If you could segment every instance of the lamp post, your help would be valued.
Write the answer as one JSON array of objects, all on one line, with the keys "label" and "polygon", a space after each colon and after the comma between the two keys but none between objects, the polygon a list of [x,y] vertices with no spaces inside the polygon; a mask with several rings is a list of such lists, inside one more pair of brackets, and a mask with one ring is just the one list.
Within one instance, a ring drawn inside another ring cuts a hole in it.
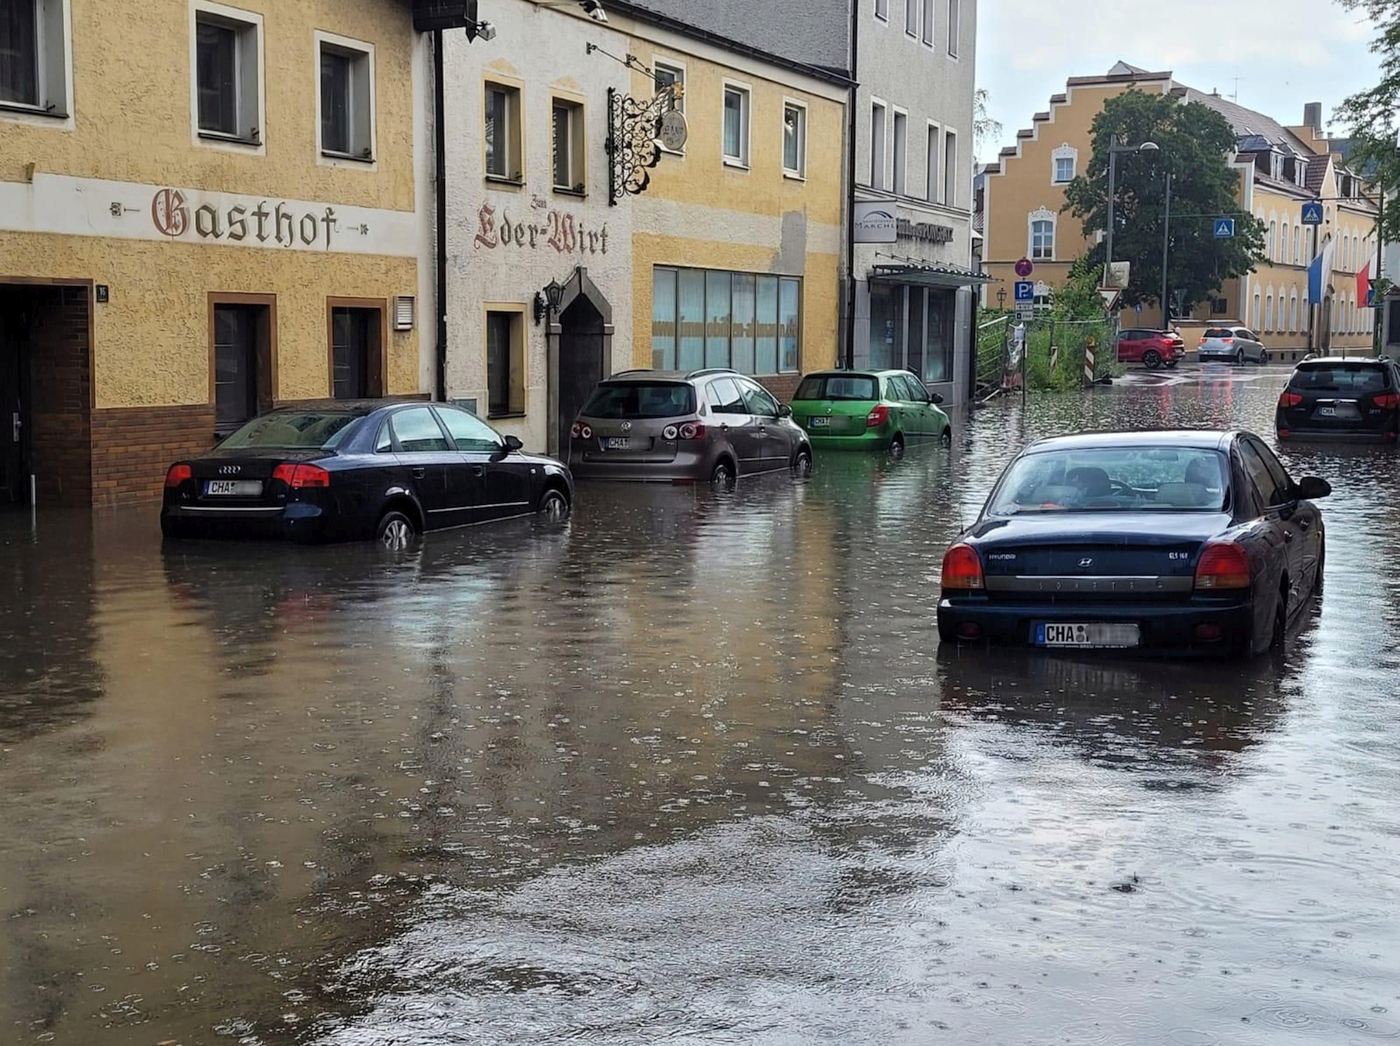
[{"label": "lamp post", "polygon": [[1110,141],[1108,167],[1108,192],[1105,277],[1107,279],[1113,259],[1113,242],[1115,219],[1114,214],[1116,183],[1116,158],[1121,153],[1139,153],[1160,151],[1156,143],[1149,141],[1136,146],[1120,144],[1114,135]]},{"label": "lamp post", "polygon": [[1007,294],[1006,289],[1003,287],[998,289],[996,297],[997,297],[998,305],[999,310],[1004,311],[1004,304]]},{"label": "lamp post", "polygon": [[1164,232],[1162,270],[1162,283],[1161,304],[1163,312],[1163,330],[1170,330],[1170,320],[1168,304],[1168,271],[1170,214],[1172,173],[1168,171],[1166,177],[1166,188],[1164,208]]}]

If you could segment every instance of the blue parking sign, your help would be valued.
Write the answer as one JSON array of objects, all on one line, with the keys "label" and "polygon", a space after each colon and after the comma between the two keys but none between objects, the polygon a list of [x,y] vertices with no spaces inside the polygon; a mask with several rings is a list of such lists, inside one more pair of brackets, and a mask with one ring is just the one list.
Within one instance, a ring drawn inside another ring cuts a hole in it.
[{"label": "blue parking sign", "polygon": [[1027,302],[1034,302],[1034,284],[1029,281],[1016,281],[1014,287],[1014,299],[1016,303]]}]

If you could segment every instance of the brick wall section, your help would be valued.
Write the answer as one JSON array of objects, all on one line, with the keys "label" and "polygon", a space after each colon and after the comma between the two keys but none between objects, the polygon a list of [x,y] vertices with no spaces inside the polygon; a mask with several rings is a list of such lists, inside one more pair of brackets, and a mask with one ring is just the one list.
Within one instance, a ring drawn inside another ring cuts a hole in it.
[{"label": "brick wall section", "polygon": [[92,414],[92,504],[106,506],[157,499],[161,496],[166,469],[175,461],[203,453],[214,445],[214,409],[212,405],[203,405],[98,409]]},{"label": "brick wall section", "polygon": [[34,290],[38,303],[29,332],[31,402],[29,411],[31,460],[39,505],[87,505],[91,498],[90,408],[92,393],[89,360],[89,287],[74,286]]},{"label": "brick wall section", "polygon": [[800,382],[801,374],[787,374],[759,376],[757,380],[767,388],[780,402],[785,404],[790,402]]}]

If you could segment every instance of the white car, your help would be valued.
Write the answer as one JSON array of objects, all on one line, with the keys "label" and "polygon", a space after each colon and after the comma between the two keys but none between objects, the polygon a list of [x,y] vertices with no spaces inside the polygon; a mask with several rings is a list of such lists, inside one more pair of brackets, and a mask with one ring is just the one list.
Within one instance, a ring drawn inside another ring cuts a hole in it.
[{"label": "white car", "polygon": [[1263,364],[1268,362],[1269,354],[1259,337],[1248,328],[1237,326],[1233,327],[1211,327],[1206,329],[1199,343],[1198,356],[1201,362],[1227,362],[1242,363],[1249,361]]}]

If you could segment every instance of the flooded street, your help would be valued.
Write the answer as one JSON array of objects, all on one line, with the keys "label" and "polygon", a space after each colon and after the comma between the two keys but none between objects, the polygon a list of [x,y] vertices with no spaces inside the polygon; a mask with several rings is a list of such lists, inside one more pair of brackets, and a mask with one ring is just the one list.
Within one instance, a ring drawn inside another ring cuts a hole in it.
[{"label": "flooded street", "polygon": [[1015,450],[1038,436],[1105,427],[1243,426],[1268,437],[1286,368],[1212,368],[1146,376],[1100,392],[999,403],[959,424],[955,448],[914,451],[903,462],[821,455],[812,480],[762,479],[725,496],[684,488],[582,486],[573,521],[440,534],[399,558],[370,547],[186,546],[162,553],[155,514],[0,516],[3,654],[0,658],[0,1042],[137,1046],[214,1044],[883,1043],[1323,1044],[1400,1040],[1400,574],[1400,475],[1394,450],[1282,447],[1289,471],[1330,479],[1326,592],[1283,656],[1233,666],[940,652],[935,621],[941,555]]}]

